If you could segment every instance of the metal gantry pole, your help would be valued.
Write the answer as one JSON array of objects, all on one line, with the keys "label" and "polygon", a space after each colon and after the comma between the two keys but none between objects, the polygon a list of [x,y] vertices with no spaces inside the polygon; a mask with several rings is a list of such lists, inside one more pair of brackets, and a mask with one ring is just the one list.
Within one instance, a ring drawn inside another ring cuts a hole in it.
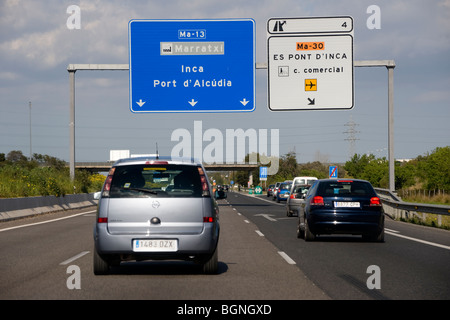
[{"label": "metal gantry pole", "polygon": [[32,110],[32,104],[30,100],[29,103],[29,145],[29,158],[31,161],[33,156],[32,153]]},{"label": "metal gantry pole", "polygon": [[70,171],[70,177],[72,181],[75,179],[75,72],[78,70],[129,70],[129,64],[69,64],[67,68],[69,75],[70,104],[70,120],[69,124],[70,138],[70,161],[69,165]]},{"label": "metal gantry pole", "polygon": [[69,75],[70,97],[70,119],[69,123],[70,139],[70,177],[73,182],[75,178],[75,74],[76,70],[69,70]]},{"label": "metal gantry pole", "polygon": [[389,160],[389,190],[394,193],[395,189],[395,169],[394,146],[394,81],[393,77],[395,64],[387,66],[388,72],[388,122],[389,120],[388,129],[388,138]]}]

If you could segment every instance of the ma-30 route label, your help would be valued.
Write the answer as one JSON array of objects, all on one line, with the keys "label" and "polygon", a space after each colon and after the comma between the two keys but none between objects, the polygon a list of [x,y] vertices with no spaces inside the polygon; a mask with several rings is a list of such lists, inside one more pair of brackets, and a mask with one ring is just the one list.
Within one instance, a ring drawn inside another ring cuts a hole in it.
[{"label": "ma-30 route label", "polygon": [[130,110],[137,113],[142,112],[242,112],[253,111],[255,107],[255,27],[253,19],[236,19],[232,20],[130,20],[129,25],[130,103]]},{"label": "ma-30 route label", "polygon": [[296,19],[270,19],[268,25],[268,60],[269,86],[268,101],[269,109],[273,111],[294,110],[349,109],[353,107],[353,32],[352,19],[348,17],[336,17],[338,18]]}]

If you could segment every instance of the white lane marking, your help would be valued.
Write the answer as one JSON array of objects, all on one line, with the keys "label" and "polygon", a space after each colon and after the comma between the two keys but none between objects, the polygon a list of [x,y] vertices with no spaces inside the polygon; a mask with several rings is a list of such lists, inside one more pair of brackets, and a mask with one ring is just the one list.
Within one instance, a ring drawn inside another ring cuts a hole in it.
[{"label": "white lane marking", "polygon": [[390,229],[386,228],[385,227],[385,231],[389,231],[395,233],[400,233],[400,231]]},{"label": "white lane marking", "polygon": [[84,251],[80,253],[60,263],[60,265],[66,265],[82,257],[90,252],[91,251]]},{"label": "white lane marking", "polygon": [[49,220],[40,222],[23,225],[13,227],[2,229],[0,229],[0,232],[16,229],[33,226],[43,224],[54,222],[66,219],[72,218],[77,216],[84,215],[91,213],[96,212],[96,210],[92,211],[89,211],[65,217]]},{"label": "white lane marking", "polygon": [[414,241],[421,243],[426,244],[437,247],[445,249],[450,250],[450,246],[448,246],[431,242],[403,235],[388,231],[385,228],[385,233],[398,237]]},{"label": "white lane marking", "polygon": [[270,200],[259,197],[254,196],[243,193],[240,194],[242,195],[253,198],[261,200],[261,201],[265,201],[275,205],[283,206],[286,205],[282,203],[278,203],[273,200]]},{"label": "white lane marking", "polygon": [[263,233],[258,230],[255,230],[255,231],[259,236],[263,237],[265,235]]},{"label": "white lane marking", "polygon": [[251,223],[247,220],[244,220],[245,223]]},{"label": "white lane marking", "polygon": [[287,263],[292,265],[295,264],[296,264],[296,262],[288,256],[285,252],[279,251],[278,252],[278,253]]},{"label": "white lane marking", "polygon": [[269,214],[257,214],[253,216],[261,216],[265,218],[270,221],[278,221],[275,219],[270,217],[275,215]]}]

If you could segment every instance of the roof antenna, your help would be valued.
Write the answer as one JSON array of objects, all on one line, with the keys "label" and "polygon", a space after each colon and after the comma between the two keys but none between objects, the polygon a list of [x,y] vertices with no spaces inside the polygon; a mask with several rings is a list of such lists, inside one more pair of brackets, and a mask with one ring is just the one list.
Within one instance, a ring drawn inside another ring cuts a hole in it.
[{"label": "roof antenna", "polygon": [[156,158],[158,161],[159,158],[158,145],[156,142]]}]

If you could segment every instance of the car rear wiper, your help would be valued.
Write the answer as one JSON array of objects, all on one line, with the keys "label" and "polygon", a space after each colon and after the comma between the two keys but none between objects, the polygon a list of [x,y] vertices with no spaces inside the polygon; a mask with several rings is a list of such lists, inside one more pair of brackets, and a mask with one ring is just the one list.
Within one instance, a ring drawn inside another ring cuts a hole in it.
[{"label": "car rear wiper", "polygon": [[158,193],[155,191],[143,188],[122,188],[122,190],[129,190],[143,192],[145,193],[149,193],[157,195]]}]

